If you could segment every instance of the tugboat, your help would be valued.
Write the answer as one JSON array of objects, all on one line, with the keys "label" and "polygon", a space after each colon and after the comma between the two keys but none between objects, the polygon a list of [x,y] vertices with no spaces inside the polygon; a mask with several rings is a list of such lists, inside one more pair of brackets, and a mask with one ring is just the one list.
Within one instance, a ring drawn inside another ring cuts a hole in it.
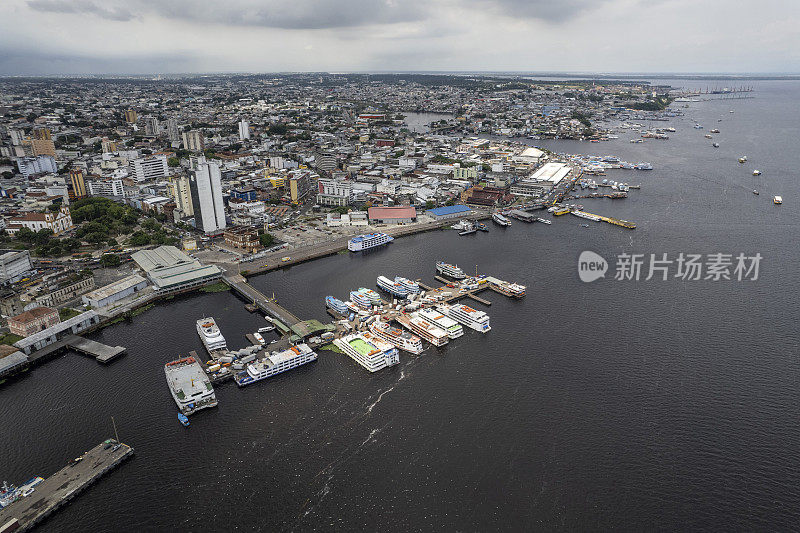
[{"label": "tugboat", "polygon": [[189,420],[187,416],[181,413],[178,413],[177,417],[179,421],[184,427],[188,427],[190,424]]},{"label": "tugboat", "polygon": [[484,224],[482,223],[478,223],[477,222],[476,227],[478,231],[487,232],[489,231],[488,227]]}]

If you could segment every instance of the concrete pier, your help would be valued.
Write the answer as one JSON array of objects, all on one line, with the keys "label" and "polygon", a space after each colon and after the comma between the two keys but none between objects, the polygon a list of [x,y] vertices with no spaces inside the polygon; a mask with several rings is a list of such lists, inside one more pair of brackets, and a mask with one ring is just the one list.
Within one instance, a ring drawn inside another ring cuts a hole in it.
[{"label": "concrete pier", "polygon": [[76,336],[68,340],[67,347],[84,354],[92,356],[99,362],[106,364],[125,352],[126,348],[119,346],[112,347],[98,342],[81,337]]},{"label": "concrete pier", "polygon": [[291,327],[302,321],[299,318],[266,296],[251,285],[241,276],[225,276],[221,279],[231,287],[234,291],[253,305],[255,305],[265,313],[277,319],[275,324],[283,333],[287,333]]},{"label": "concrete pier", "polygon": [[18,522],[17,532],[27,531],[45,519],[60,507],[68,502],[95,481],[110,471],[134,453],[134,449],[125,444],[118,444],[112,439],[97,445],[39,484],[30,496],[21,498],[0,511],[0,528],[15,518]]},{"label": "concrete pier", "polygon": [[83,354],[92,356],[99,362],[104,364],[108,363],[124,353],[126,348],[119,346],[112,347],[77,335],[68,335],[54,343],[32,353],[29,357],[30,363],[35,364],[40,363],[57,354],[65,350],[71,349]]}]

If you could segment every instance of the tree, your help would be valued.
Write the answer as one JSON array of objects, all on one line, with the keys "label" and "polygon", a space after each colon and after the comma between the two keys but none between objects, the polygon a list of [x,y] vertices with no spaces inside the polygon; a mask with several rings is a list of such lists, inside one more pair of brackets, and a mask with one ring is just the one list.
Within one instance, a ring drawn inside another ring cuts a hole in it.
[{"label": "tree", "polygon": [[111,268],[119,266],[121,264],[121,260],[119,256],[115,254],[106,254],[101,257],[100,263],[105,267]]},{"label": "tree", "polygon": [[268,233],[264,233],[259,236],[260,243],[263,247],[267,247],[271,246],[274,242],[276,238],[272,235]]},{"label": "tree", "polygon": [[33,243],[36,237],[36,233],[26,227],[24,227],[19,230],[17,234],[17,238],[21,241],[29,244]]},{"label": "tree", "polygon": [[179,167],[180,165],[180,159],[176,157],[170,157],[168,160],[168,166],[171,167]]},{"label": "tree", "polygon": [[431,209],[435,208],[436,205],[434,201],[428,200],[427,202],[426,200],[425,207],[427,209]]}]

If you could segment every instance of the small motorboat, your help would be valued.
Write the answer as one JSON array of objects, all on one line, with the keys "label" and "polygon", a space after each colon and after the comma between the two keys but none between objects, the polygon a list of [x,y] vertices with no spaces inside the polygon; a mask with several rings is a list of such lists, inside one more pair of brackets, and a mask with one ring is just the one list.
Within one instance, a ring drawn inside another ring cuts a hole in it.
[{"label": "small motorboat", "polygon": [[761,175],[761,171],[759,170],[754,170],[753,173],[754,176],[758,176]]},{"label": "small motorboat", "polygon": [[752,194],[759,195],[759,191],[755,190],[751,191],[754,193]]},{"label": "small motorboat", "polygon": [[715,148],[719,148],[719,143],[715,142],[711,145]]},{"label": "small motorboat", "polygon": [[187,417],[182,413],[178,413],[177,417],[179,421],[183,426],[188,427],[190,424],[188,417]]}]

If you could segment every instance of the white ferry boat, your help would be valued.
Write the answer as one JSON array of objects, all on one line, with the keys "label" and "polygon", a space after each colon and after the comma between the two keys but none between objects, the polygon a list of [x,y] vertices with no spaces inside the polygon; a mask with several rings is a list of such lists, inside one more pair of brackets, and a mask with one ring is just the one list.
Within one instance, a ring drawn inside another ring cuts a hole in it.
[{"label": "white ferry boat", "polygon": [[507,296],[517,298],[523,298],[526,294],[526,286],[515,283],[511,283],[492,277],[488,277],[487,279],[492,287],[497,291]]},{"label": "white ferry boat", "polygon": [[417,315],[427,322],[446,331],[450,339],[454,339],[463,335],[463,328],[459,323],[436,310],[431,308],[426,308],[418,311]]},{"label": "white ferry boat", "polygon": [[256,361],[247,365],[246,369],[234,375],[234,379],[238,386],[242,387],[270,377],[313,361],[317,360],[317,354],[305,343],[299,344],[281,352],[275,352],[262,360]]},{"label": "white ferry boat", "polygon": [[397,316],[395,320],[404,327],[414,334],[436,346],[443,346],[449,342],[449,337],[448,333],[440,328],[429,323],[419,317],[415,313],[411,313]]},{"label": "white ferry boat", "polygon": [[203,343],[208,351],[218,350],[227,348],[226,340],[222,335],[214,319],[210,317],[199,319],[196,324],[197,331]]},{"label": "white ferry boat", "polygon": [[423,351],[423,346],[420,338],[403,329],[397,328],[386,322],[376,320],[369,324],[369,330],[378,337],[402,350],[418,355]]},{"label": "white ferry boat", "polygon": [[371,372],[375,372],[389,366],[399,363],[399,358],[398,349],[393,345],[387,342],[370,332],[360,332],[347,335],[332,342],[345,353],[359,364]]},{"label": "white ferry boat", "polygon": [[418,283],[404,277],[398,276],[394,278],[394,281],[403,285],[407,289],[409,294],[417,294],[421,292],[421,290]]},{"label": "white ferry boat", "polygon": [[474,309],[462,304],[448,305],[442,304],[436,307],[441,312],[451,318],[472,329],[480,332],[485,333],[491,330],[489,317],[486,313]]},{"label": "white ferry boat", "polygon": [[340,314],[344,315],[348,313],[348,308],[345,303],[338,299],[332,296],[326,296],[325,301],[327,307]]},{"label": "white ferry boat", "polygon": [[377,232],[375,233],[365,234],[355,237],[348,242],[348,249],[352,252],[362,251],[368,249],[384,245],[394,240],[392,237],[384,233]]},{"label": "white ferry boat", "polygon": [[391,280],[384,276],[378,276],[376,282],[377,286],[389,293],[400,298],[404,298],[410,293],[407,287],[401,283]]},{"label": "white ferry boat", "polygon": [[501,214],[499,213],[494,213],[492,216],[492,220],[499,225],[505,227],[510,226],[511,224],[510,220]]},{"label": "white ferry boat", "polygon": [[581,211],[577,210],[575,210],[571,211],[571,213],[576,216],[589,220],[596,221],[601,221],[600,217]]},{"label": "white ferry boat", "polygon": [[356,291],[350,291],[350,298],[352,302],[361,308],[367,310],[371,310],[373,306],[380,305],[382,301],[379,295],[373,290],[365,288],[360,288]]},{"label": "white ferry boat", "polygon": [[436,262],[436,269],[439,274],[455,279],[463,279],[467,276],[458,266],[439,261],[440,262]]},{"label": "white ferry boat", "polygon": [[166,363],[164,367],[167,382],[171,393],[181,413],[185,415],[189,415],[200,409],[217,406],[217,402],[212,385],[199,363],[191,356]]}]

